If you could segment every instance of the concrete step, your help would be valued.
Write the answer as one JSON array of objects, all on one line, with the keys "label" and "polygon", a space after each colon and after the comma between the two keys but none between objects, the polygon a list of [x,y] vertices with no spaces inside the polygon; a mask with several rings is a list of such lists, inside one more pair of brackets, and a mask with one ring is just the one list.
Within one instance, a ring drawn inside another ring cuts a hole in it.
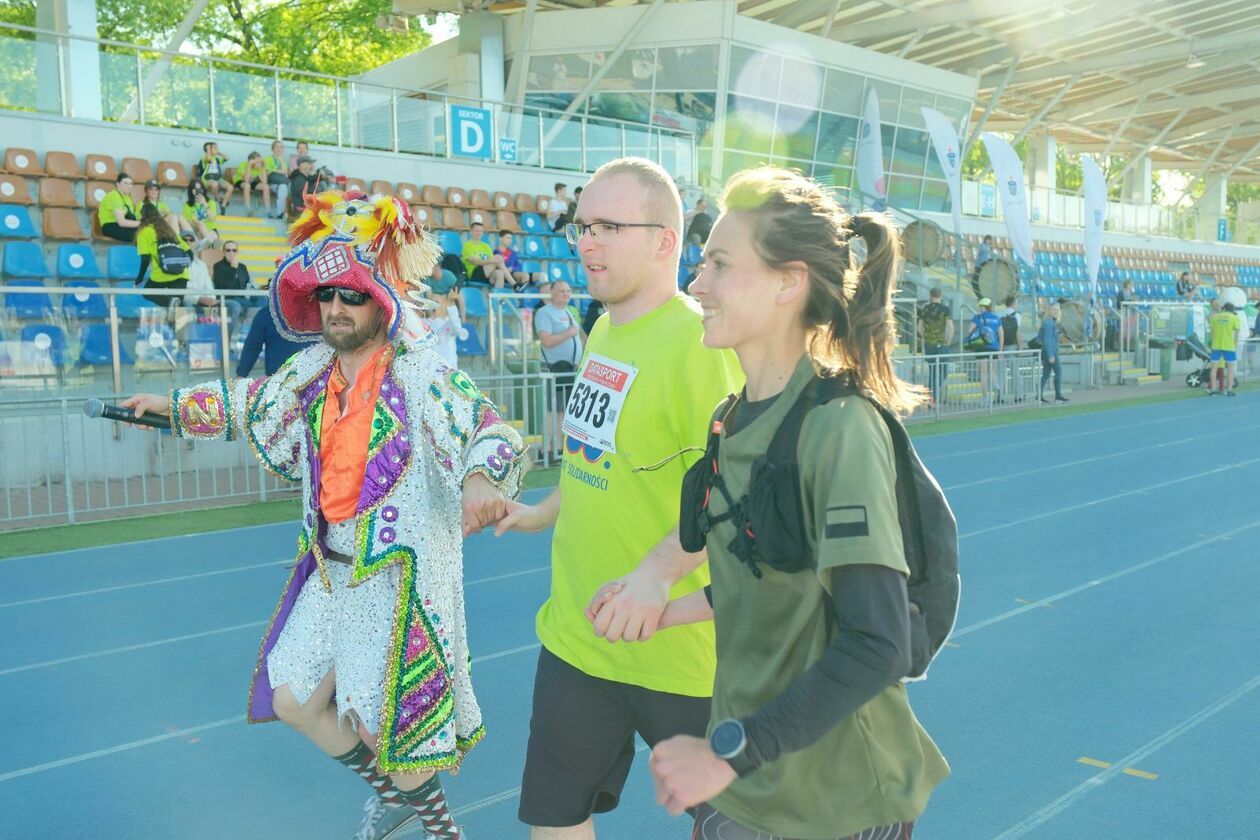
[{"label": "concrete step", "polygon": [[1136,378],[1135,384],[1139,386],[1146,386],[1161,383],[1163,380],[1162,376],[1158,374],[1146,374]]}]

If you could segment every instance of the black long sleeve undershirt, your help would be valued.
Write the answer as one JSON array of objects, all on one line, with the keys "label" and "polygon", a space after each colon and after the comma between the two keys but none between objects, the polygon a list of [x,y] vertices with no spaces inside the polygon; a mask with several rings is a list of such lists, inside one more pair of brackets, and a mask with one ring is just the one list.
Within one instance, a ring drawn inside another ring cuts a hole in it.
[{"label": "black long sleeve undershirt", "polygon": [[910,628],[906,577],[895,569],[862,563],[831,569],[831,597],[836,623],[833,639],[824,654],[807,670],[795,678],[779,696],[753,714],[742,719],[748,741],[743,755],[730,763],[742,775],[785,754],[809,747],[844,719],[906,675],[910,666]]}]

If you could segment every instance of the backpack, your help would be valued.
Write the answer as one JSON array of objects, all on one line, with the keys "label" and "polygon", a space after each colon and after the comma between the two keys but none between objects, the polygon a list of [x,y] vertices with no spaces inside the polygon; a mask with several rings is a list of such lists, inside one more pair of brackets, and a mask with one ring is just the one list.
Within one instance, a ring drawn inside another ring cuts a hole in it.
[{"label": "backpack", "polygon": [[994,330],[980,315],[975,315],[972,321],[972,329],[967,338],[965,345],[967,350],[975,352],[987,350],[996,350],[998,346],[997,334]]},{"label": "backpack", "polygon": [[162,242],[157,245],[156,261],[159,268],[163,273],[170,275],[180,275],[189,269],[192,263],[192,254],[176,242]]},{"label": "backpack", "polygon": [[1017,348],[1017,341],[1019,326],[1018,318],[1015,313],[1008,313],[1001,318],[1001,324],[1003,332],[1003,346]]},{"label": "backpack", "polygon": [[[749,494],[737,503],[731,498],[717,467],[721,430],[739,398],[731,395],[718,410],[703,457],[687,471],[683,484],[679,532],[683,549],[692,552],[704,549],[710,527],[728,518],[736,519],[736,537],[730,548],[760,578],[759,562],[785,572],[801,571],[814,563],[808,554],[796,451],[804,419],[811,410],[841,396],[860,394],[848,377],[821,378],[815,377],[802,391],[774,435],[766,454],[753,461]],[[906,680],[921,679],[952,631],[957,614],[960,591],[957,523],[939,484],[922,463],[900,419],[873,400],[861,394],[875,407],[889,431],[895,452],[898,516],[906,561],[909,569],[908,588],[911,635],[911,664]],[[726,501],[727,513],[711,518],[708,513],[710,494],[716,488]]]},{"label": "backpack", "polygon": [[920,317],[924,325],[923,335],[925,344],[940,345],[945,345],[946,326],[950,311],[942,304],[928,303],[921,311]]},{"label": "backpack", "polygon": [[441,264],[442,268],[450,271],[455,275],[457,287],[465,284],[467,280],[467,274],[466,267],[460,255],[446,253],[442,255]]}]

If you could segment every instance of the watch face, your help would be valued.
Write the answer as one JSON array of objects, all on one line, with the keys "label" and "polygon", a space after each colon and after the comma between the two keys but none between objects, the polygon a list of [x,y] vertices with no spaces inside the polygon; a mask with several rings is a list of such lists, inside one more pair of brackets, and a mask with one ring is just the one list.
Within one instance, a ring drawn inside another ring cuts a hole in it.
[{"label": "watch face", "polygon": [[718,757],[729,757],[738,753],[742,747],[744,736],[742,728],[737,721],[726,721],[717,726],[711,735],[711,746]]}]

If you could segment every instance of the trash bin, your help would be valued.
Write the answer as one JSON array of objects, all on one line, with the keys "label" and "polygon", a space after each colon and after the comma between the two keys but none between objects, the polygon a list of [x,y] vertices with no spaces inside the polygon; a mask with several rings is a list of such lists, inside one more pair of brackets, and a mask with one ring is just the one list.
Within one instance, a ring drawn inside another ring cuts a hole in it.
[{"label": "trash bin", "polygon": [[[1175,341],[1165,338],[1153,338],[1148,341],[1150,365],[1148,369],[1153,373],[1158,372],[1164,382],[1171,378],[1173,361],[1175,354]],[[1158,369],[1155,369],[1156,359],[1158,359]]]}]

